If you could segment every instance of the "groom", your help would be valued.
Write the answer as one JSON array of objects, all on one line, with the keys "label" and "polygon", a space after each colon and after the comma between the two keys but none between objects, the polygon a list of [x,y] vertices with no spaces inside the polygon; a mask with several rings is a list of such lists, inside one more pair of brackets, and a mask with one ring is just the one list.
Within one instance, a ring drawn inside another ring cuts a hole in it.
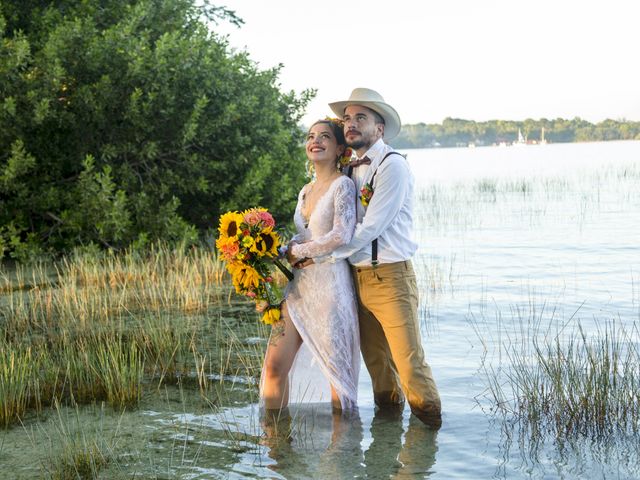
[{"label": "groom", "polygon": [[339,248],[327,257],[315,259],[315,262],[334,261],[347,258],[352,266],[359,305],[359,316],[362,354],[372,379],[375,403],[380,408],[401,407],[405,396],[410,405],[412,412],[426,424],[438,428],[441,424],[441,403],[430,367],[426,362],[420,339],[418,316],[418,289],[411,259],[418,245],[411,240],[413,231],[413,196],[414,180],[406,159],[384,142],[399,134],[401,126],[399,115],[377,92],[364,88],[355,88],[348,100],[331,103],[330,107],[337,116],[344,120],[344,132],[347,144],[355,150],[357,157],[347,169],[359,192],[356,206],[358,223],[351,242],[347,245]]}]

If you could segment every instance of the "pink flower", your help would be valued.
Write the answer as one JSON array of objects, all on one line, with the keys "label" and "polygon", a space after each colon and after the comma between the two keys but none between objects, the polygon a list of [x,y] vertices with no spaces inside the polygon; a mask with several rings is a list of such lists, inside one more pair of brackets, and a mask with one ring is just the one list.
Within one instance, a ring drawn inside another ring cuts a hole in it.
[{"label": "pink flower", "polygon": [[269,305],[269,303],[268,302],[264,300],[261,300],[256,302],[256,311],[261,312],[263,312]]},{"label": "pink flower", "polygon": [[256,297],[256,293],[253,291],[249,291],[246,293],[246,297],[247,296],[251,298],[255,298]]},{"label": "pink flower", "polygon": [[259,224],[259,223],[262,219],[260,213],[254,209],[250,210],[249,210],[244,213],[244,220],[248,225],[253,226]]},{"label": "pink flower", "polygon": [[265,211],[262,211],[258,213],[265,227],[273,227],[275,226],[275,222],[272,216],[269,212]]}]

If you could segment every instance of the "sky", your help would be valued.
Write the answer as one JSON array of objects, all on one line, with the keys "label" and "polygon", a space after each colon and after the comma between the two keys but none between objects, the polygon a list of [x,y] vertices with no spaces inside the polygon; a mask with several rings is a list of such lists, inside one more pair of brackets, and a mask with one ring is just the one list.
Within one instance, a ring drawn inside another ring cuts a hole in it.
[{"label": "sky", "polygon": [[213,3],[232,9],[245,23],[239,28],[224,22],[213,29],[226,37],[232,49],[249,52],[249,57],[265,69],[283,64],[279,80],[281,90],[300,92],[310,87],[318,90],[302,121],[306,124],[330,114],[327,103],[347,99],[354,87],[367,87],[378,91],[399,113],[403,123],[440,123],[446,117],[483,121],[496,119],[509,120],[569,118],[579,117],[594,123],[608,118],[640,121],[640,0],[391,0],[325,0],[312,2],[301,0],[220,0]]}]

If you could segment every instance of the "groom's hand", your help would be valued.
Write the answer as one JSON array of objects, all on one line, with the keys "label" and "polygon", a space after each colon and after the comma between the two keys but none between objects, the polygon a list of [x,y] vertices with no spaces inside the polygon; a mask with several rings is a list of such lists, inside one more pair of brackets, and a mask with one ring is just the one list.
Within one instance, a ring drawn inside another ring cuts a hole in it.
[{"label": "groom's hand", "polygon": [[315,263],[313,259],[311,258],[305,258],[301,260],[300,260],[294,264],[294,268],[302,269]]}]

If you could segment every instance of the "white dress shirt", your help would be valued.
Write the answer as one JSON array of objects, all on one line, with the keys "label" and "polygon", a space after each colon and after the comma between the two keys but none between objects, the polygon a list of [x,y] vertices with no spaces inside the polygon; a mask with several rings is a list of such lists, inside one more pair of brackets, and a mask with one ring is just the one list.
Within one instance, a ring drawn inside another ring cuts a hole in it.
[{"label": "white dress shirt", "polygon": [[[338,248],[330,255],[314,259],[318,264],[327,261],[333,262],[346,258],[355,266],[372,266],[371,242],[378,237],[378,260],[380,264],[397,262],[411,259],[418,246],[413,240],[413,222],[412,218],[413,206],[414,177],[404,156],[393,154],[388,157],[380,164],[387,153],[392,152],[392,148],[380,139],[364,154],[371,159],[371,165],[361,165],[353,169],[352,178],[355,184],[358,196],[357,203],[357,227],[349,244]],[[365,183],[370,183],[371,178],[376,171],[373,186],[374,192],[366,209],[362,205],[360,199],[360,190]]]}]

